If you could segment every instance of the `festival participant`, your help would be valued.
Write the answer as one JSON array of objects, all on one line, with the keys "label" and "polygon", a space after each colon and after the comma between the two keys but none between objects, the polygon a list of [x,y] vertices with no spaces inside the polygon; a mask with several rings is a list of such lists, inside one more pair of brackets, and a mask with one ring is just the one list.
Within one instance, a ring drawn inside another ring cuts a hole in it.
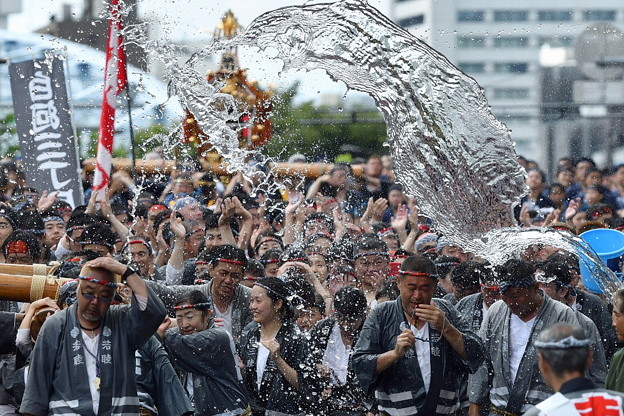
[{"label": "festival participant", "polygon": [[453,257],[457,258],[460,262],[464,262],[469,260],[470,255],[464,251],[464,249],[460,246],[451,242],[447,237],[443,236],[437,240],[436,248],[436,252],[438,256],[446,256]]},{"label": "festival participant", "polygon": [[165,303],[169,307],[173,307],[182,296],[186,296],[190,291],[199,290],[213,303],[216,318],[223,319],[224,326],[233,336],[235,340],[239,339],[243,329],[253,318],[249,308],[251,293],[251,289],[240,284],[244,277],[247,261],[244,251],[235,246],[223,245],[212,250],[210,264],[208,268],[211,278],[207,284],[196,286],[180,285],[166,286],[154,283],[148,283]]},{"label": "festival participant", "polygon": [[[1,247],[7,237],[15,231],[16,219],[13,210],[8,207],[0,207],[0,245]],[[3,253],[0,253],[0,261],[5,262],[5,258]]]},{"label": "festival participant", "polygon": [[[134,350],[142,346],[156,330],[166,315],[164,306],[135,271],[110,257],[101,257],[86,264],[81,271],[81,280],[77,293],[77,304],[53,315],[45,322],[32,352],[30,368],[20,412],[26,415],[69,414],[138,414],[139,407],[134,374]],[[110,306],[118,284],[116,275],[121,275],[134,294],[131,306]]]},{"label": "festival participant", "polygon": [[349,182],[349,169],[343,165],[334,165],[334,167],[326,174],[319,176],[308,189],[306,196],[306,199],[311,200],[319,193],[326,197],[335,198],[339,197],[344,201],[346,197],[347,190],[347,186]]},{"label": "festival participant", "polygon": [[184,220],[192,220],[198,222],[203,222],[203,213],[201,209],[198,201],[192,197],[189,196],[178,199],[175,203],[174,209],[181,214]]},{"label": "festival participant", "polygon": [[448,295],[452,295],[453,291],[453,285],[451,279],[453,269],[462,263],[457,257],[445,255],[441,255],[435,258],[434,263],[436,267],[436,272],[438,277],[438,281],[436,290],[435,297],[443,298]]},{"label": "festival participant", "polygon": [[538,364],[542,377],[555,394],[525,412],[523,416],[537,416],[541,415],[558,416],[574,416],[624,415],[624,393],[599,388],[589,379],[585,375],[592,359],[591,339],[587,338],[583,329],[566,323],[558,323],[540,332],[534,343],[538,356]]},{"label": "festival participant", "polygon": [[422,414],[430,415],[453,414],[458,406],[456,394],[458,378],[450,375],[457,374],[466,367],[471,371],[477,370],[483,359],[483,346],[481,341],[460,318],[453,306],[441,299],[433,299],[437,279],[435,266],[429,258],[418,255],[408,258],[403,262],[398,280],[400,296],[396,301],[388,301],[377,306],[366,319],[352,357],[353,367],[362,388],[368,394],[374,394],[380,412],[384,414]]},{"label": "festival participant", "polygon": [[363,292],[355,287],[345,287],[337,291],[334,302],[334,317],[330,317],[319,322],[315,325],[310,334],[312,357],[317,369],[321,375],[318,380],[319,384],[316,388],[319,401],[320,408],[315,406],[315,414],[330,415],[353,416],[366,414],[367,410],[364,393],[359,386],[353,370],[349,368],[349,361],[366,316],[367,308],[367,302]]},{"label": "festival participant", "polygon": [[537,377],[537,361],[532,341],[542,329],[559,322],[565,322],[578,326],[578,319],[572,309],[550,298],[541,291],[534,277],[535,268],[526,261],[513,259],[506,262],[500,270],[500,286],[502,299],[491,306],[482,324],[481,336],[485,344],[486,360],[475,375],[471,376],[468,390],[470,399],[470,415],[479,415],[480,407],[490,402],[490,415],[517,415],[548,397],[552,392],[541,377]]},{"label": "festival participant", "polygon": [[18,264],[29,265],[42,262],[42,248],[40,242],[35,235],[29,232],[17,231],[8,236],[5,240],[2,246],[2,251],[6,263],[11,264]]},{"label": "festival participant", "polygon": [[65,233],[65,221],[59,216],[55,215],[52,213],[44,213],[43,216],[45,234],[44,243],[46,246],[52,250],[54,250]]},{"label": "festival participant", "polygon": [[[570,286],[571,277],[570,272],[565,263],[554,260],[549,260],[538,266],[535,275],[536,280],[539,284],[541,289],[551,298],[564,304],[570,306],[567,302],[568,291],[575,289]],[[575,312],[580,325],[585,331],[592,343],[592,353],[593,358],[589,370],[588,376],[599,386],[603,387],[607,373],[607,364],[604,345],[601,336],[595,323],[577,309]]]},{"label": "festival participant", "polygon": [[183,372],[182,383],[194,407],[196,415],[239,415],[244,413],[248,406],[248,401],[238,363],[234,341],[230,333],[222,328],[214,326],[212,304],[202,292],[195,290],[182,298],[174,308],[176,314],[177,328],[172,328],[165,332],[165,329],[172,323],[168,318],[160,328],[159,333],[163,338],[175,369]]},{"label": "festival participant", "polygon": [[359,288],[363,290],[366,296],[370,307],[374,306],[375,296],[384,283],[389,272],[389,262],[390,256],[386,244],[373,234],[365,234],[360,240],[356,242],[354,249],[354,268],[359,280]]},{"label": "festival participant", "polygon": [[[605,385],[607,389],[624,392],[624,349],[620,349],[613,357],[612,361],[611,361]],[[620,289],[614,294],[613,303],[612,324],[616,331],[618,340],[622,342],[624,339],[624,289]]]},{"label": "festival participant", "polygon": [[306,338],[294,321],[294,312],[289,300],[291,297],[287,283],[277,278],[268,277],[257,281],[253,288],[251,299],[251,307],[254,321],[246,327],[240,342],[239,354],[244,366],[243,374],[251,405],[254,414],[279,415],[295,415],[306,414],[308,410],[308,400],[305,395],[311,378],[310,353]]},{"label": "festival participant", "polygon": [[256,258],[259,259],[268,251],[277,249],[281,251],[285,248],[281,237],[277,235],[274,231],[270,230],[265,230],[259,234],[255,239],[253,246]]},{"label": "festival participant", "polygon": [[139,271],[142,278],[150,280],[164,280],[166,276],[162,276],[158,269],[156,269],[154,262],[154,256],[153,251],[147,239],[136,235],[126,242],[122,250],[122,256],[127,257],[130,261],[139,266],[140,270]]},{"label": "festival participant", "polygon": [[114,253],[116,237],[112,230],[109,227],[102,224],[97,224],[86,227],[80,238],[81,250],[91,250],[97,252],[101,257],[108,256],[112,256]]}]

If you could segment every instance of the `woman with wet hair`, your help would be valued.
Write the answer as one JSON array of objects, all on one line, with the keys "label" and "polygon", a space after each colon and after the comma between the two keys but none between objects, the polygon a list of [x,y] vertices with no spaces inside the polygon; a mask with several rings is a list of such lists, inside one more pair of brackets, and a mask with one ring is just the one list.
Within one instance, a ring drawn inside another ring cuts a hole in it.
[{"label": "woman with wet hair", "polygon": [[239,354],[244,366],[244,378],[254,415],[295,415],[304,414],[308,412],[307,393],[311,373],[309,364],[310,354],[306,338],[294,321],[294,313],[291,303],[291,293],[287,284],[278,278],[267,277],[257,281],[253,287],[251,305],[254,321],[246,327],[240,340]]},{"label": "woman with wet hair", "polygon": [[[182,372],[181,381],[195,409],[195,415],[243,414],[247,409],[247,397],[237,359],[234,341],[229,332],[222,328],[213,326],[213,303],[201,292],[196,290],[190,292],[181,299],[174,308],[176,316],[177,328],[169,329],[164,337],[166,346],[175,369]],[[165,335],[162,325],[158,332],[161,336]]]}]

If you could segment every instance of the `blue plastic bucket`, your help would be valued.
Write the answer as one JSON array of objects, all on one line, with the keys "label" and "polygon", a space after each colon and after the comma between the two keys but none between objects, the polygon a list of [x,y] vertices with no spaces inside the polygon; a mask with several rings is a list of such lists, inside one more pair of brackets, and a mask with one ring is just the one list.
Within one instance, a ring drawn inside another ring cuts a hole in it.
[{"label": "blue plastic bucket", "polygon": [[[618,258],[624,255],[624,233],[617,230],[609,229],[594,229],[583,233],[580,235],[598,255],[606,265],[608,264],[610,269],[619,275],[621,274]],[[580,265],[581,277],[586,288],[592,292],[601,294],[602,290],[596,281],[586,264],[590,260],[579,252],[580,257],[579,261]]]}]

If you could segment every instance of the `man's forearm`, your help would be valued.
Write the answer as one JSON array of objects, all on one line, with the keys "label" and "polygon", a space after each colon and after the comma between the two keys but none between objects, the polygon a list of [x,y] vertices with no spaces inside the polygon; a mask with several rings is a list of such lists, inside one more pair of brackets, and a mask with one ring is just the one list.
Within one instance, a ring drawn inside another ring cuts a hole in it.
[{"label": "man's forearm", "polygon": [[465,359],[466,355],[464,337],[462,333],[453,326],[450,320],[446,319],[446,323],[444,328],[442,334],[453,348],[461,357]]},{"label": "man's forearm", "polygon": [[390,350],[378,356],[377,362],[376,364],[375,373],[378,374],[384,371],[401,358],[396,352],[395,350]]}]

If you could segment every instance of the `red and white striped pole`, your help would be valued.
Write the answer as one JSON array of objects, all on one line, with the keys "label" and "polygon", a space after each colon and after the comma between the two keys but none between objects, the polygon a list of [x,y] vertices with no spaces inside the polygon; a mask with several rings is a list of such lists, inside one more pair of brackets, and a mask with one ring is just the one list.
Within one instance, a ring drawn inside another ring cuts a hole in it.
[{"label": "red and white striped pole", "polygon": [[94,180],[93,191],[98,193],[96,200],[105,199],[107,190],[110,180],[114,139],[115,123],[116,98],[127,85],[126,55],[121,32],[123,28],[120,9],[119,0],[111,0],[111,9],[112,15],[109,28],[109,37],[106,58],[103,101],[97,155],[97,163]]}]

